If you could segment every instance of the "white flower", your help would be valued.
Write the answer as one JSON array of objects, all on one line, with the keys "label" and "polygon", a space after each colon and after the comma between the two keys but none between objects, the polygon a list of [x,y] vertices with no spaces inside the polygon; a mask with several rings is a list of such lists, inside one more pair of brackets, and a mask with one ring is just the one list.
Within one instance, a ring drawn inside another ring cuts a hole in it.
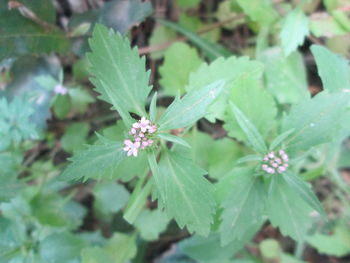
[{"label": "white flower", "polygon": [[138,155],[138,151],[140,147],[141,143],[140,142],[136,142],[134,143],[130,140],[126,140],[124,141],[125,147],[122,149],[127,152],[127,156],[131,156],[132,155],[136,157]]},{"label": "white flower", "polygon": [[143,116],[139,122],[139,128],[140,128],[142,133],[145,133],[150,127],[150,121],[148,120],[144,117]]}]

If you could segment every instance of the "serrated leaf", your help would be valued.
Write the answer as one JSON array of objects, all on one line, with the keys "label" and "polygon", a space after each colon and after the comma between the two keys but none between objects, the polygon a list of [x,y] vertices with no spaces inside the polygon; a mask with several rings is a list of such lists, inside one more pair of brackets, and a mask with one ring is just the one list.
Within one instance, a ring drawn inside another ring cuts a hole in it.
[{"label": "serrated leaf", "polygon": [[228,50],[222,46],[218,44],[214,44],[209,42],[191,31],[190,31],[178,24],[168,21],[161,19],[156,20],[161,24],[170,28],[182,34],[186,37],[195,45],[202,49],[204,54],[209,58],[207,59],[213,60],[217,58],[222,56],[227,57],[231,55],[232,53]]},{"label": "serrated leaf", "polygon": [[261,178],[254,176],[254,170],[250,169],[240,170],[242,173],[235,173],[231,175],[232,179],[230,185],[231,191],[227,198],[223,203],[222,223],[220,229],[221,240],[224,245],[230,242],[230,241],[242,239],[252,226],[262,222],[262,216],[265,206],[266,198],[263,184]]},{"label": "serrated leaf", "polygon": [[266,153],[267,149],[266,145],[262,136],[251,121],[247,118],[241,110],[232,103],[230,103],[230,106],[233,113],[237,121],[237,122],[245,134],[246,137],[248,142],[253,149],[258,152],[262,154]]},{"label": "serrated leaf", "polygon": [[346,112],[346,108],[349,102],[350,97],[345,94],[327,94],[327,92],[322,92],[313,98],[304,100],[300,103],[293,106],[289,114],[284,120],[283,131],[287,131],[291,129],[295,129],[295,132],[286,141],[285,143],[287,151],[294,152],[301,150],[307,150],[316,145],[328,142],[340,127],[340,119]]},{"label": "serrated leaf", "polygon": [[310,97],[308,90],[308,85],[306,75],[306,70],[302,55],[298,52],[294,52],[287,57],[284,56],[282,51],[278,46],[264,51],[259,55],[259,60],[265,64],[265,74],[264,72],[266,87],[272,95],[273,94],[280,103],[295,103],[304,98]]},{"label": "serrated leaf", "polygon": [[207,108],[219,95],[225,83],[224,81],[220,80],[203,87],[202,89],[190,91],[180,99],[178,96],[166,110],[161,117],[159,121],[159,131],[180,128],[186,127],[192,125],[199,119],[203,117],[207,114]]},{"label": "serrated leaf", "polygon": [[201,89],[202,87],[219,80],[225,80],[226,82],[223,91],[213,104],[209,108],[210,114],[205,117],[212,122],[215,122],[215,118],[222,120],[225,112],[227,108],[228,100],[230,96],[231,90],[235,89],[236,85],[236,81],[246,78],[248,76],[253,78],[260,79],[263,72],[263,65],[259,62],[251,60],[247,57],[238,57],[232,56],[226,59],[221,57],[210,63],[211,64],[204,63],[194,72],[190,76],[189,82],[186,88],[187,91]]},{"label": "serrated leaf", "polygon": [[166,50],[163,63],[159,70],[161,77],[159,81],[167,95],[177,95],[178,93],[183,94],[185,91],[185,86],[187,85],[190,73],[198,68],[202,62],[196,50],[185,43],[177,42],[172,45]]},{"label": "serrated leaf", "polygon": [[273,226],[278,227],[283,235],[287,235],[298,241],[304,240],[308,229],[312,222],[311,214],[312,210],[300,197],[299,193],[295,192],[288,184],[282,175],[274,175],[271,182],[266,207],[268,216]]},{"label": "serrated leaf", "polygon": [[[244,77],[240,78],[235,81],[235,86],[230,93],[230,101],[234,103],[254,125],[261,135],[265,138],[268,133],[274,127],[277,110],[273,97],[263,88],[259,80],[254,76],[249,75]],[[224,120],[225,122],[224,127],[228,132],[230,136],[242,141],[246,140],[246,137],[237,120],[230,107],[228,107]]]},{"label": "serrated leaf", "polygon": [[299,7],[291,12],[287,15],[284,21],[280,35],[281,40],[283,49],[286,56],[289,56],[292,52],[296,50],[298,46],[302,45],[306,36],[309,34],[308,26],[310,21]]},{"label": "serrated leaf", "polygon": [[339,92],[346,89],[350,89],[350,72],[349,63],[347,59],[339,55],[332,52],[326,48],[322,46],[318,45],[311,46],[311,50],[315,58],[317,66],[319,77],[320,75],[323,85],[324,89],[328,90],[331,92]]},{"label": "serrated leaf", "polygon": [[297,175],[292,173],[293,172],[285,172],[287,173],[283,174],[285,180],[293,190],[299,194],[299,195],[307,204],[321,215],[326,217],[326,215],[321,203],[311,189],[312,188]]},{"label": "serrated leaf", "polygon": [[212,222],[212,216],[215,211],[215,203],[213,195],[213,185],[203,177],[206,172],[194,164],[190,159],[186,159],[173,152],[163,152],[158,166],[155,162],[154,156],[149,158],[151,158],[150,162],[153,174],[159,194],[159,200],[158,205],[165,210],[169,218],[174,218],[182,229],[185,225],[189,232],[207,236],[210,231],[210,226]]},{"label": "serrated leaf", "polygon": [[129,40],[118,33],[115,33],[102,25],[96,25],[93,32],[93,35],[89,42],[92,52],[86,55],[91,65],[90,72],[93,76],[92,81],[96,88],[96,91],[101,94],[101,99],[105,100],[113,105],[113,106],[119,113],[127,124],[132,125],[132,120],[128,112],[132,112],[146,117],[145,106],[147,97],[151,89],[148,84],[150,72],[145,70],[145,57],[139,57],[137,48],[131,49]]},{"label": "serrated leaf", "polygon": [[[66,169],[61,175],[60,178],[64,180],[77,180],[82,178],[87,179],[100,179],[104,178],[107,179],[113,178],[116,174],[116,170],[119,165],[122,161],[126,159],[127,155],[123,149],[123,142],[111,142],[111,143],[99,145],[89,145],[87,149],[77,152],[73,157],[69,159],[71,162]],[[118,173],[118,176],[122,176],[122,175]]]},{"label": "serrated leaf", "polygon": [[179,144],[188,148],[192,148],[191,147],[188,142],[182,139],[181,137],[170,134],[164,133],[158,133],[157,135],[158,137],[167,141],[169,141],[174,143]]}]

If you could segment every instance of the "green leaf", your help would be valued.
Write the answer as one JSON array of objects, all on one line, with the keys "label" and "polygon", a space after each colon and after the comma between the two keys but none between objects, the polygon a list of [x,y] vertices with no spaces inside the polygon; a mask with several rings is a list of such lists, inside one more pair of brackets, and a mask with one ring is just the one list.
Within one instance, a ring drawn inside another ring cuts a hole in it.
[{"label": "green leaf", "polygon": [[307,242],[313,247],[317,249],[319,253],[330,255],[338,257],[343,257],[350,254],[350,230],[345,226],[339,225],[335,227],[333,234],[329,235],[321,234],[322,233],[317,233],[307,238]]},{"label": "green leaf", "polygon": [[232,53],[222,46],[220,45],[211,43],[191,31],[190,31],[183,27],[178,24],[168,21],[161,19],[156,20],[161,24],[170,28],[182,34],[186,37],[195,45],[202,49],[204,53],[208,58],[208,59],[213,60],[217,58],[222,56],[227,57],[231,55]]},{"label": "green leaf", "polygon": [[89,127],[88,123],[78,123],[78,122],[70,125],[66,127],[66,130],[64,135],[62,136],[61,141],[62,148],[66,151],[71,153],[72,152],[78,150],[84,149],[83,145],[85,142],[89,131]]},{"label": "green leaf", "polygon": [[56,233],[49,236],[44,239],[40,244],[40,249],[39,247],[40,254],[45,261],[45,262],[56,263],[63,263],[72,262],[80,258],[80,252],[86,245],[84,241],[75,235],[67,232],[63,232],[61,233]]},{"label": "green leaf", "polygon": [[93,76],[92,81],[95,86],[97,91],[101,94],[101,99],[105,100],[113,105],[113,106],[119,113],[127,124],[131,125],[133,122],[128,112],[132,112],[146,117],[145,106],[147,97],[151,89],[148,85],[150,72],[145,70],[145,57],[140,58],[138,52],[137,48],[131,49],[129,40],[118,33],[112,31],[101,25],[96,25],[92,37],[89,42],[92,52],[86,55],[91,65],[90,72]]},{"label": "green leaf", "polygon": [[314,13],[310,18],[310,32],[317,37],[323,37],[332,38],[336,36],[344,36],[346,35],[350,32],[340,24],[335,17],[327,13],[323,12],[318,14]]},{"label": "green leaf", "polygon": [[95,247],[90,247],[82,249],[81,253],[82,263],[99,263],[101,262],[106,263],[115,263],[115,262],[112,256],[106,252],[103,248]]},{"label": "green leaf", "polygon": [[251,121],[245,116],[243,112],[232,103],[230,105],[233,113],[237,121],[237,122],[245,134],[248,142],[254,150],[262,154],[266,153],[267,149],[266,145],[262,136]]},{"label": "green leaf", "polygon": [[91,103],[95,102],[95,98],[90,95],[85,89],[79,87],[77,88],[71,88],[68,90],[70,99],[71,99],[72,108],[79,112],[80,113],[85,113],[85,112],[87,109],[89,103]]},{"label": "green leaf", "polygon": [[[259,80],[254,76],[249,75],[244,77],[240,78],[235,81],[235,86],[230,93],[230,101],[234,103],[251,123],[253,123],[256,128],[263,137],[266,137],[269,132],[275,126],[275,118],[277,114],[277,109],[273,98],[262,86]],[[225,121],[224,128],[227,130],[229,135],[237,139],[242,141],[246,140],[245,132],[242,130],[235,116],[230,107],[228,107],[224,121]]]},{"label": "green leaf", "polygon": [[35,125],[32,121],[31,118],[34,112],[31,102],[28,97],[24,96],[17,96],[9,102],[6,98],[0,98],[0,110],[1,114],[0,119],[0,137],[6,137],[9,142],[17,144],[23,140],[30,139],[38,139],[38,132]]},{"label": "green leaf", "polygon": [[154,156],[149,156],[150,164],[159,194],[159,200],[158,204],[160,208],[164,208],[169,218],[174,218],[181,228],[187,226],[188,232],[195,233],[206,236],[209,234],[212,221],[212,215],[215,211],[215,203],[213,195],[213,187],[209,181],[202,176],[206,173],[202,169],[195,165],[190,159],[186,159],[173,152],[163,152],[159,164],[159,168],[156,162]]},{"label": "green leaf", "polygon": [[192,90],[187,93],[183,98],[176,97],[172,103],[162,115],[159,121],[159,131],[180,128],[186,127],[192,125],[199,119],[203,117],[207,114],[207,108],[215,99],[220,93],[225,83],[226,82],[222,81],[217,81],[198,90]]},{"label": "green leaf", "polygon": [[211,233],[208,237],[204,237],[195,235],[180,242],[179,247],[182,252],[198,262],[211,262],[215,263],[224,262],[232,262],[227,260],[231,257],[244,246],[244,243],[235,241],[228,244],[224,246],[220,243],[220,238],[219,234],[215,233]]},{"label": "green leaf", "polygon": [[197,90],[216,81],[222,80],[226,81],[225,85],[221,94],[209,108],[211,114],[206,116],[209,121],[214,122],[216,118],[222,120],[226,111],[231,91],[236,88],[236,83],[239,84],[241,79],[245,79],[248,76],[252,78],[260,79],[263,72],[263,65],[256,61],[251,60],[247,57],[238,57],[232,56],[226,59],[221,57],[209,64],[204,63],[194,72],[190,76],[189,82],[186,88],[187,91]]},{"label": "green leaf", "polygon": [[245,156],[241,158],[236,161],[236,164],[241,164],[247,162],[256,161],[260,161],[262,160],[262,156],[260,155],[249,155]]},{"label": "green leaf", "polygon": [[141,212],[145,206],[149,195],[151,192],[154,185],[154,181],[152,180],[148,180],[146,184],[143,187],[143,181],[140,179],[136,185],[136,186],[133,191],[126,208],[125,208],[123,216],[125,220],[131,224],[133,224],[135,221],[137,217]]},{"label": "green leaf", "polygon": [[157,135],[158,137],[167,141],[169,141],[174,143],[179,144],[186,147],[191,148],[190,144],[186,141],[181,138],[181,137],[170,134],[164,133],[158,133]]},{"label": "green leaf", "polygon": [[0,217],[0,248],[1,246],[0,253],[0,262],[2,263],[6,263],[11,261],[18,251],[21,245],[22,237],[20,237],[25,235],[25,229],[13,220],[9,220],[2,217]]},{"label": "green leaf", "polygon": [[[262,222],[262,217],[265,206],[266,198],[263,184],[261,178],[254,176],[254,171],[250,168],[245,170],[241,170],[241,173],[237,173],[231,174],[232,179],[230,182],[231,191],[227,199],[225,199],[222,205],[224,209],[222,215],[222,223],[220,229],[222,243],[227,244],[235,239],[238,240],[242,239],[249,230],[252,227],[258,223]],[[226,183],[226,181],[222,181],[219,183]]]},{"label": "green leaf", "polygon": [[271,143],[269,148],[270,150],[274,150],[290,136],[295,130],[296,129],[291,129],[289,130],[285,132],[284,132],[275,138]]},{"label": "green leaf", "polygon": [[308,90],[308,85],[306,75],[306,70],[302,55],[298,52],[294,52],[287,57],[284,56],[282,51],[279,47],[275,47],[266,50],[259,55],[259,60],[265,64],[265,78],[266,86],[270,93],[273,94],[280,103],[295,103],[304,98],[310,97]]},{"label": "green leaf", "polygon": [[233,140],[229,138],[222,138],[215,141],[210,147],[208,159],[209,165],[209,173],[211,177],[216,178],[220,178],[227,174],[227,173],[231,171],[235,163],[234,162],[245,154],[243,150],[243,146]]},{"label": "green leaf", "polygon": [[185,91],[185,86],[187,85],[190,73],[198,68],[202,62],[196,50],[185,43],[177,42],[172,45],[166,50],[163,63],[159,70],[161,77],[159,81],[167,95],[177,95],[178,93],[183,94]]},{"label": "green leaf", "polygon": [[289,13],[286,17],[284,21],[280,35],[281,40],[283,49],[286,56],[289,56],[292,52],[296,50],[298,46],[303,45],[305,37],[309,34],[308,25],[309,27],[309,21],[307,17],[300,8],[296,8],[296,9]]},{"label": "green leaf", "polygon": [[349,96],[346,94],[327,94],[327,92],[322,92],[313,98],[304,100],[300,103],[293,106],[289,114],[284,120],[283,131],[287,131],[291,129],[295,129],[295,131],[285,142],[287,151],[294,152],[300,150],[307,150],[316,145],[325,143],[331,140],[333,135],[338,131],[340,123],[341,116],[346,113],[346,108],[349,101]]},{"label": "green leaf", "polygon": [[[161,25],[159,25],[153,30],[149,40],[149,45],[152,46],[160,46],[170,42],[176,40],[177,35],[176,32],[169,28]],[[152,52],[150,55],[151,58],[155,60],[158,59],[162,58],[164,54],[164,51],[158,51],[156,52]]]},{"label": "green leaf", "polygon": [[238,5],[242,8],[245,14],[249,16],[250,19],[257,22],[261,25],[268,25],[278,18],[278,15],[274,8],[271,0],[248,0],[250,1],[242,0],[237,0]]},{"label": "green leaf", "polygon": [[[99,183],[95,185],[93,193],[94,193],[94,206],[102,215],[106,215],[116,213],[123,208],[126,204],[129,198],[129,192],[125,188],[125,187],[121,185],[114,182],[102,182],[104,183]],[[113,202],[110,201],[113,200]]]},{"label": "green leaf", "polygon": [[[56,51],[61,53],[67,51],[69,47],[69,43],[63,32],[57,28],[52,24],[48,26],[41,25],[23,16],[17,8],[8,9],[8,0],[0,0],[0,17],[6,17],[6,19],[1,19],[0,22],[1,33],[0,38],[0,61],[6,58],[28,54],[48,54],[51,52]],[[55,11],[51,2],[44,0],[40,0],[34,4],[30,1],[20,1],[40,18],[45,20],[50,23],[55,23]]]},{"label": "green leaf", "polygon": [[157,114],[157,94],[159,93],[155,92],[152,98],[149,109],[150,119],[150,120],[153,124],[156,120]]},{"label": "green leaf", "polygon": [[[133,26],[143,21],[147,16],[151,15],[152,11],[152,6],[151,2],[146,2],[139,0],[112,0],[104,4],[100,10],[99,18],[99,22],[110,28],[112,28],[120,33],[125,34]],[[119,13],[124,15],[114,15],[118,12],[121,12]]]},{"label": "green leaf", "polygon": [[297,175],[292,173],[293,172],[285,172],[287,173],[283,174],[285,180],[294,191],[298,193],[298,194],[307,204],[321,215],[326,216],[325,212],[320,202],[316,196],[311,189],[312,188]]},{"label": "green leaf", "polygon": [[66,169],[60,176],[63,180],[77,180],[81,178],[87,179],[94,178],[92,179],[113,178],[116,176],[121,176],[121,174],[115,172],[120,163],[127,157],[125,152],[123,149],[123,142],[111,142],[107,144],[97,145],[89,145],[87,149],[77,152],[73,157],[69,159],[71,162]]},{"label": "green leaf", "polygon": [[304,240],[306,233],[312,222],[311,214],[312,210],[300,197],[298,192],[295,192],[291,186],[286,181],[282,175],[273,175],[271,181],[267,203],[267,214],[273,226],[278,227],[283,235],[287,235],[298,241]]},{"label": "green leaf", "polygon": [[318,45],[311,46],[311,50],[315,58],[317,66],[319,77],[320,75],[323,85],[324,89],[328,90],[331,92],[338,92],[342,91],[346,89],[350,89],[350,72],[349,63],[347,59],[339,55],[332,52],[326,48],[322,46]]},{"label": "green leaf", "polygon": [[137,218],[135,222],[135,226],[140,232],[141,237],[145,240],[149,241],[156,240],[159,238],[160,233],[161,233],[166,230],[167,224],[168,226],[169,220],[165,213],[159,210],[144,210]]},{"label": "green leaf", "polygon": [[113,262],[116,263],[123,263],[127,262],[135,256],[137,251],[137,248],[135,240],[135,235],[129,235],[121,233],[115,233],[112,237],[108,242],[105,248],[106,252],[108,252],[114,260]]},{"label": "green leaf", "polygon": [[[3,173],[2,169],[4,167],[0,168],[0,182],[1,180],[0,189],[0,202],[2,201],[6,201],[13,197],[17,195],[17,194],[24,186],[24,184],[18,180],[14,174],[8,173]],[[6,165],[8,160],[7,158],[2,158],[4,154],[0,154],[0,161],[2,165]]]}]

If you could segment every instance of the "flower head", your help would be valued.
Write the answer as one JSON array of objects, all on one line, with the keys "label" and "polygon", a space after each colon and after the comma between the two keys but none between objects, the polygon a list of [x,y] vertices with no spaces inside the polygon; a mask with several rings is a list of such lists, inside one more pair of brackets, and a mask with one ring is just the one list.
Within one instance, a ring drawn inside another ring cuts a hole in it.
[{"label": "flower head", "polygon": [[261,169],[267,173],[269,174],[282,173],[286,171],[287,170],[289,158],[287,154],[284,150],[281,150],[277,152],[271,152],[265,155],[262,160],[263,164],[261,165]]},{"label": "flower head", "polygon": [[138,154],[139,150],[144,149],[151,146],[153,143],[152,137],[153,133],[155,133],[157,129],[157,127],[144,117],[143,117],[137,122],[133,123],[133,124],[128,134],[132,136],[132,139],[128,139],[124,141],[125,147],[123,148],[127,153],[128,157],[132,155],[136,157]]}]

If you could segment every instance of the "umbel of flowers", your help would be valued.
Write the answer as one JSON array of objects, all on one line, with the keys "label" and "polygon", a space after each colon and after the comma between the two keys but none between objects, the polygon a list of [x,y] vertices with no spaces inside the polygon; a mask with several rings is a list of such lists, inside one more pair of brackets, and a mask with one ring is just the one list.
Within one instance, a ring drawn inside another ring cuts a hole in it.
[{"label": "umbel of flowers", "polygon": [[156,126],[144,117],[142,117],[139,121],[134,123],[131,128],[128,134],[132,136],[132,139],[128,139],[124,140],[124,146],[123,151],[127,152],[127,156],[131,156],[132,155],[136,157],[137,156],[140,149],[144,149],[151,146],[154,142],[152,139],[153,135],[156,131],[157,130]]},{"label": "umbel of flowers", "polygon": [[270,174],[281,173],[285,172],[288,166],[289,157],[288,156],[284,150],[280,150],[277,152],[271,152],[265,155],[263,159],[263,163],[261,167],[266,173]]}]

